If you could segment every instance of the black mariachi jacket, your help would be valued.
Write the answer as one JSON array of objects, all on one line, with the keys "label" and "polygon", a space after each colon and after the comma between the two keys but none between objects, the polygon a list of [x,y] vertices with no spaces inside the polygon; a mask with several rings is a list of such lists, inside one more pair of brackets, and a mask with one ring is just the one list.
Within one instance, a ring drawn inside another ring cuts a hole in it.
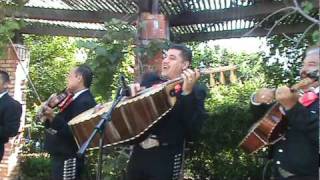
[{"label": "black mariachi jacket", "polygon": [[[298,176],[318,176],[319,150],[319,101],[317,100],[309,106],[305,107],[298,102],[293,108],[286,112],[286,117],[288,120],[288,127],[285,135],[285,139],[281,140],[272,146],[271,152],[275,168],[281,167],[281,168],[294,174]],[[260,118],[263,114],[270,106],[265,105],[257,106],[252,106],[253,113],[256,119]]]},{"label": "black mariachi jacket", "polygon": [[[45,134],[45,148],[51,155],[58,156],[62,156],[67,157],[74,156],[78,149],[78,148],[71,131],[67,123],[73,118],[83,112],[95,106],[96,103],[92,95],[89,90],[87,90],[79,95],[78,97],[69,104],[63,112],[59,112],[53,119],[52,123],[46,122],[45,125],[46,129]],[[57,131],[55,133],[49,130],[50,128]]]},{"label": "black mariachi jacket", "polygon": [[[191,94],[187,95],[181,95],[181,91],[177,93],[177,101],[175,105],[172,110],[159,121],[154,127],[150,129],[149,133],[157,136],[157,138],[161,144],[175,145],[179,145],[183,144],[184,140],[191,140],[199,134],[204,121],[208,116],[205,110],[204,105],[204,101],[206,96],[206,92],[204,88],[196,84]],[[155,84],[162,82],[159,78],[153,77],[150,75],[142,79],[141,86],[149,87]],[[143,138],[139,140],[144,140]]]},{"label": "black mariachi jacket", "polygon": [[0,143],[4,143],[8,142],[9,137],[13,137],[13,136],[17,135],[19,128],[20,124],[20,120],[22,112],[22,107],[20,103],[12,98],[8,93],[6,93],[0,99]]}]

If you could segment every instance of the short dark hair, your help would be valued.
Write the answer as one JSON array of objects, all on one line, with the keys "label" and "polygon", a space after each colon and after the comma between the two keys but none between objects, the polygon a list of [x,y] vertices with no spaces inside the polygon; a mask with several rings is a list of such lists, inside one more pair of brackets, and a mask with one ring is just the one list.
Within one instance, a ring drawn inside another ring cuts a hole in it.
[{"label": "short dark hair", "polygon": [[91,86],[93,77],[93,73],[91,69],[88,65],[82,64],[83,65],[79,65],[76,69],[76,73],[80,74],[83,78],[84,84],[85,87],[89,88]]},{"label": "short dark hair", "polygon": [[9,75],[6,71],[0,70],[0,77],[4,83],[9,83],[10,81]]},{"label": "short dark hair", "polygon": [[173,49],[180,50],[181,52],[181,54],[184,60],[189,62],[191,65],[192,59],[192,50],[186,46],[182,44],[174,44],[170,45],[169,49]]},{"label": "short dark hair", "polygon": [[312,46],[308,48],[307,48],[305,57],[306,56],[307,58],[308,55],[315,54],[319,55],[320,53],[320,46],[319,45],[317,46]]}]

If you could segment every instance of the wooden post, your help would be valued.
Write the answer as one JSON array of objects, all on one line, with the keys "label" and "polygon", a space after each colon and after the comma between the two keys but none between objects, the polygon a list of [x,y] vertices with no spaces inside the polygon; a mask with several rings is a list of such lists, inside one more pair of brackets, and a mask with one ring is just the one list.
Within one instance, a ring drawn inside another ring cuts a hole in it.
[{"label": "wooden post", "polygon": [[237,77],[235,71],[236,70],[230,70],[230,82],[232,83],[236,83],[237,81]]},{"label": "wooden post", "polygon": [[219,78],[220,84],[221,84],[225,85],[226,83],[224,73],[222,70],[220,73],[220,77]]},{"label": "wooden post", "polygon": [[215,74],[213,73],[211,73],[210,76],[210,80],[209,84],[210,82],[210,87],[214,87],[216,84],[215,78]]}]

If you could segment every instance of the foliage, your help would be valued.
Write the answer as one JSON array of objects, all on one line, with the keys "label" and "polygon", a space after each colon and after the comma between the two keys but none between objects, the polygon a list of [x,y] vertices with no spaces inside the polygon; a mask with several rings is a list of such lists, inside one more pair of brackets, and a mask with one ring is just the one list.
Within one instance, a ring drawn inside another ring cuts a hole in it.
[{"label": "foliage", "polygon": [[[132,47],[135,35],[135,31],[127,23],[117,20],[113,20],[106,24],[107,33],[102,40],[88,40],[84,41],[82,40],[78,42],[78,47],[86,49],[88,54],[87,64],[92,68],[93,72],[95,72],[95,77],[92,89],[95,94],[102,97],[106,100],[110,99],[110,98],[115,87],[111,85],[115,77],[115,74],[119,73],[119,69],[125,68],[129,68],[133,63],[133,54]],[[129,73],[124,74],[133,77]]]},{"label": "foliage", "polygon": [[[236,73],[238,80],[243,82],[253,78],[261,76],[262,80],[264,75],[265,74],[261,74],[262,70],[262,66],[263,60],[260,53],[247,54],[243,52],[241,53],[237,53],[231,52],[217,46],[213,48],[208,46],[209,45],[202,46],[198,44],[198,45],[193,44],[192,47],[194,53],[193,60],[193,67],[198,67],[203,64],[207,67],[216,67],[232,65],[236,65],[237,68]],[[209,82],[209,77],[205,77],[200,80],[206,84],[210,83]],[[229,76],[231,72],[225,72],[225,76]],[[220,75],[216,74],[215,78],[218,80]]]},{"label": "foliage", "polygon": [[249,103],[250,96],[255,89],[262,86],[261,81],[255,80],[251,80],[243,83],[239,83],[228,86],[219,86],[213,87],[210,91],[211,97],[206,100],[206,108],[209,113],[209,117],[205,124],[200,137],[198,141],[194,142],[191,149],[190,156],[187,162],[187,166],[194,175],[200,179],[226,179],[230,180],[235,179],[259,179],[262,169],[263,164],[262,159],[245,154],[238,146],[241,141],[245,136],[250,126],[254,121],[249,110]]},{"label": "foliage", "polygon": [[[114,90],[114,86],[112,86],[113,81],[116,77],[115,76],[116,73],[119,73],[119,70],[123,68],[130,68],[133,63],[133,59],[132,52],[129,48],[131,47],[124,47],[122,42],[114,42],[113,44],[103,43],[95,41],[87,41],[85,42],[81,42],[79,46],[89,49],[88,54],[88,58],[86,62],[92,69],[95,75],[92,89],[94,94],[102,97],[106,100],[109,100],[112,94],[112,90]],[[128,77],[133,77],[128,73],[124,74]],[[127,57],[127,59],[124,58]]]},{"label": "foliage", "polygon": [[[74,57],[76,49],[75,45],[69,38],[63,37],[55,37],[45,36],[41,37],[37,36],[27,36],[24,38],[26,46],[29,48],[30,54],[29,75],[36,89],[40,96],[41,100],[45,100],[53,93],[60,91],[65,88],[65,76],[76,63]],[[35,119],[35,115],[40,105],[36,98],[35,93],[31,88],[30,83],[27,88],[27,98],[26,125],[24,133],[25,143],[22,148],[21,161],[21,178],[26,180],[39,179],[49,179],[51,171],[50,160],[47,154],[43,154],[44,131],[44,127],[34,120]]]},{"label": "foliage", "polygon": [[[254,121],[251,116],[249,108],[249,100],[252,93],[257,89],[264,86],[263,60],[260,53],[249,54],[243,53],[235,53],[222,49],[218,46],[212,48],[195,44],[191,45],[194,53],[193,66],[196,67],[202,62],[207,66],[214,67],[232,65],[236,65],[238,81],[236,84],[213,86],[209,92],[209,97],[206,101],[206,109],[209,113],[209,117],[204,126],[200,138],[191,145],[186,164],[187,170],[189,174],[197,179],[226,179],[230,180],[237,179],[261,179],[262,168],[263,164],[263,159],[245,154],[238,146],[242,139],[246,134],[250,126]],[[205,77],[201,82],[209,83]]]},{"label": "foliage", "polygon": [[[270,85],[275,86],[282,84],[291,85],[299,79],[299,70],[301,66],[303,58],[305,52],[308,47],[316,45],[320,45],[320,33],[318,24],[312,22],[315,24],[310,25],[303,33],[291,35],[287,35],[283,34],[274,36],[267,39],[267,43],[270,48],[270,53],[264,53],[264,59],[265,63],[264,68],[266,73],[266,77]],[[306,23],[310,21],[304,17],[314,18],[319,24],[319,10],[314,7],[314,3],[310,1],[304,1],[300,4],[303,11],[297,13],[297,18],[301,17]]]},{"label": "foliage", "polygon": [[[25,45],[29,48],[30,54],[29,75],[42,101],[46,100],[51,94],[58,92],[65,88],[65,76],[76,63],[74,57],[76,49],[75,45],[69,38],[63,37],[55,37],[45,36],[41,37],[35,36],[25,36]],[[39,103],[34,92],[29,82],[27,89],[27,96],[26,127],[24,133],[24,135],[26,142],[21,150],[25,153],[39,153],[43,150],[44,135],[43,137],[44,127],[35,121],[35,115],[39,108]]]},{"label": "foliage", "polygon": [[[128,147],[123,147],[119,146],[121,147],[109,147],[104,149],[103,154],[102,176],[106,179],[111,180],[118,180],[124,177],[128,159],[129,159],[129,151]],[[88,152],[88,163],[86,177],[89,179],[95,179],[97,167],[98,157],[98,153],[97,149],[92,151]]]},{"label": "foliage", "polygon": [[166,40],[153,40],[148,43],[149,44],[143,45],[142,45],[135,47],[135,54],[136,54],[140,57],[142,65],[143,64],[145,64],[155,56],[156,56],[157,53],[162,53],[162,51],[168,49],[170,42]]},{"label": "foliage", "polygon": [[[25,39],[25,43],[31,53],[31,58],[29,70],[29,75],[39,94],[42,101],[47,99],[51,94],[61,92],[65,87],[65,79],[71,68],[76,65],[75,56],[76,51],[76,47],[72,40],[66,37],[57,37],[45,36],[41,37],[33,36],[26,36]],[[34,110],[35,104],[39,104],[35,95],[29,84],[28,88],[27,97],[27,107]]]},{"label": "foliage", "polygon": [[18,8],[23,6],[26,2],[25,0],[15,0],[13,1],[4,1],[6,2],[0,1],[0,57],[4,55],[5,51],[4,51],[6,48],[9,42],[9,38],[13,38],[15,34],[15,31],[21,28],[23,25],[22,21],[16,20],[14,18],[10,17],[6,17],[4,16],[5,14],[6,8],[11,7],[16,7],[18,11]]},{"label": "foliage", "polygon": [[[291,85],[295,83],[299,78],[299,71],[307,48],[314,45],[315,42],[311,34],[303,38],[301,33],[296,35],[292,35],[289,39],[281,35],[277,35],[272,37],[268,39],[267,43],[270,48],[270,53],[265,53],[263,56],[264,61],[266,62],[263,66],[266,75],[266,79],[271,86],[277,86],[282,84]],[[301,38],[301,41],[298,45],[297,43]]]},{"label": "foliage", "polygon": [[22,154],[20,157],[20,165],[21,171],[20,178],[24,180],[29,180],[40,179],[38,180],[45,179],[50,179],[51,167],[49,158],[47,154]]},{"label": "foliage", "polygon": [[100,96],[105,100],[110,100],[111,95],[114,95],[117,88],[118,87],[119,75],[122,74],[128,78],[128,81],[133,81],[133,68],[136,54],[142,60],[136,65],[144,64],[159,52],[159,51],[168,47],[168,41],[152,41],[145,45],[135,45],[136,37],[136,28],[123,21],[113,19],[105,24],[106,30],[105,36],[100,40],[85,40],[78,41],[78,47],[87,49],[88,57],[86,62],[93,70],[95,73],[95,78],[92,89],[95,95]]}]

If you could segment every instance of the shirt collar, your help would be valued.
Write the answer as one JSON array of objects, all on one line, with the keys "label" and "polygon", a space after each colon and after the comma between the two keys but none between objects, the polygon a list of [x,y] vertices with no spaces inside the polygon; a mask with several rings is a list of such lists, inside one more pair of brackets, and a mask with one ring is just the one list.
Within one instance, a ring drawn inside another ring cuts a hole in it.
[{"label": "shirt collar", "polygon": [[0,98],[2,98],[6,93],[7,95],[8,91],[5,91],[0,94]]},{"label": "shirt collar", "polygon": [[79,91],[76,93],[74,95],[72,99],[75,100],[79,95],[88,90],[88,88],[87,88],[85,89],[84,89],[80,91]]}]

